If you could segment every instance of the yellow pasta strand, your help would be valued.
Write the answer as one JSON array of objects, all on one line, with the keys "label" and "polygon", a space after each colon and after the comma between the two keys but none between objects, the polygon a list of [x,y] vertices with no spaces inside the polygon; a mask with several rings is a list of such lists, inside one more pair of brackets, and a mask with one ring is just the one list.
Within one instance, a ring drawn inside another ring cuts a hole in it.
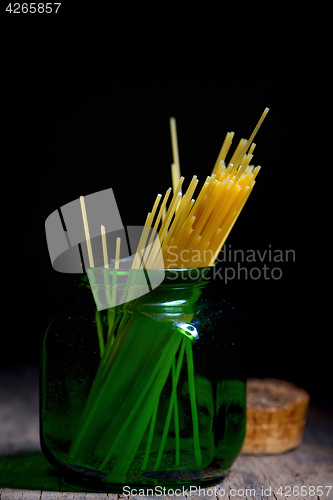
[{"label": "yellow pasta strand", "polygon": [[116,246],[115,266],[115,269],[119,269],[120,250],[121,239],[122,238],[117,237]]},{"label": "yellow pasta strand", "polygon": [[83,196],[80,196],[81,212],[82,212],[84,227],[85,234],[88,252],[89,264],[92,269],[94,267],[94,263],[92,250],[90,236],[87,218],[85,205],[84,198]]},{"label": "yellow pasta strand", "polygon": [[217,159],[213,170],[212,173],[217,173],[219,167],[222,161],[223,163],[232,143],[232,140],[234,136],[234,132],[228,132],[223,143]]},{"label": "yellow pasta strand", "polygon": [[109,268],[108,261],[107,247],[106,242],[105,228],[102,224],[101,227],[102,243],[103,253],[104,267],[107,268]]},{"label": "yellow pasta strand", "polygon": [[142,252],[146,244],[150,228],[151,213],[148,213],[144,226],[144,228],[141,234],[141,235],[137,249],[133,262],[132,267],[132,269],[137,269],[140,267],[142,258]]}]

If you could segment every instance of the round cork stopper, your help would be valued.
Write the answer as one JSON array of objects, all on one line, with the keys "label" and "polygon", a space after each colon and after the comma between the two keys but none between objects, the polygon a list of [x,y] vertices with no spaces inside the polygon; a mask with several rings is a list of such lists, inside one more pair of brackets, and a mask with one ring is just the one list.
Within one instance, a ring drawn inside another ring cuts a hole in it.
[{"label": "round cork stopper", "polygon": [[241,452],[243,454],[275,454],[282,453],[296,447],[301,443],[310,397],[306,391],[289,382],[271,378],[259,379],[257,378],[247,379],[246,430],[245,440]]}]

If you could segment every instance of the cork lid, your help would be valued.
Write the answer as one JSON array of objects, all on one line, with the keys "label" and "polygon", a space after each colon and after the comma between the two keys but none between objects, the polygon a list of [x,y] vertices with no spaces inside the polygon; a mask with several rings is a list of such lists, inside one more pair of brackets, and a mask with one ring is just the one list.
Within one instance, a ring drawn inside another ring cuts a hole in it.
[{"label": "cork lid", "polygon": [[304,400],[308,401],[310,397],[306,390],[298,387],[293,383],[272,378],[266,378],[262,379],[256,378],[247,379],[247,406],[254,409],[280,409],[301,400],[304,401]]}]

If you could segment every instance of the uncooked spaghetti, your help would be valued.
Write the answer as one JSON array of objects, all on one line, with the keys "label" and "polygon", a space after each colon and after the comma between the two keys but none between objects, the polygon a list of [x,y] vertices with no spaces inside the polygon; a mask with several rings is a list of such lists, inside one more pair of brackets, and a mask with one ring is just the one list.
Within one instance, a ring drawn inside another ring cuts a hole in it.
[{"label": "uncooked spaghetti", "polygon": [[[228,164],[224,164],[234,136],[234,132],[228,132],[226,136],[212,172],[206,179],[196,200],[192,198],[198,183],[197,176],[193,177],[187,190],[182,197],[181,188],[185,177],[180,177],[178,149],[175,133],[175,119],[171,119],[172,142],[175,162],[172,166],[172,174],[174,190],[173,197],[162,221],[161,217],[172,188],[168,189],[164,197],[161,208],[154,224],[154,215],[162,196],[158,195],[152,211],[148,215],[137,252],[142,258],[135,258],[132,268],[143,268],[152,269],[187,268],[213,266],[218,255],[249,196],[253,189],[260,166],[250,166],[255,146],[253,140],[268,111],[266,107],[249,140],[241,139]],[[158,233],[158,237],[151,246],[152,234],[149,229],[153,227]]]}]

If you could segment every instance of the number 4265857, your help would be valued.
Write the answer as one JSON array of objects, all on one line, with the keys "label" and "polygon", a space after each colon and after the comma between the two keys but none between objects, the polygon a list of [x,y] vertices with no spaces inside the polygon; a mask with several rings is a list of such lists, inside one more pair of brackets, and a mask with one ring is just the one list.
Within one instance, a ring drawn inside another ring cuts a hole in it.
[{"label": "number 4265857", "polygon": [[6,11],[10,13],[57,13],[60,7],[61,3],[53,3],[47,2],[49,3],[21,3],[23,4],[15,3],[11,3],[6,7]]}]

